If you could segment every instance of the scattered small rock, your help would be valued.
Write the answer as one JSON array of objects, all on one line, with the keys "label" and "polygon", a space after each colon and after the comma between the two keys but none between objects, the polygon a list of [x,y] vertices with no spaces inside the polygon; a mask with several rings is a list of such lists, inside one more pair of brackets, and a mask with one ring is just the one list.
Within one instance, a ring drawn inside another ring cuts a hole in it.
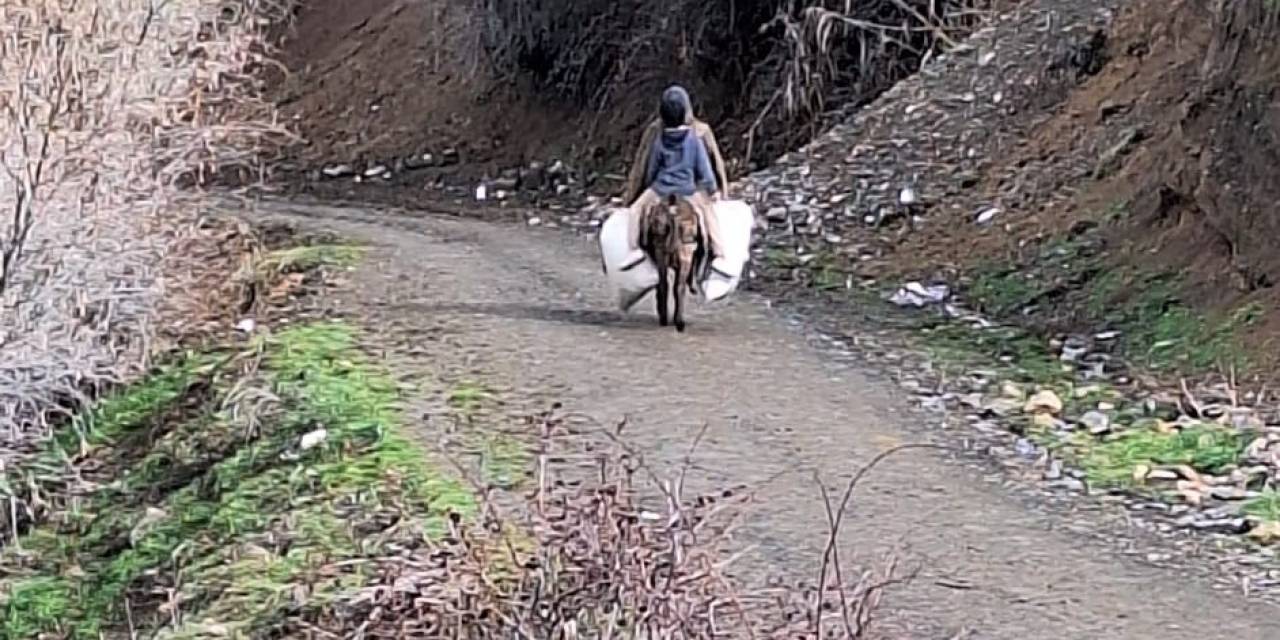
[{"label": "scattered small rock", "polygon": [[355,171],[352,165],[342,164],[324,167],[321,172],[324,176],[330,178],[339,178],[354,175]]},{"label": "scattered small rock", "polygon": [[1064,407],[1063,403],[1057,394],[1050,390],[1042,390],[1031,397],[1024,406],[1024,412],[1029,414],[1044,413],[1046,412],[1055,415],[1060,414]]},{"label": "scattered small rock", "polygon": [[1061,430],[1067,425],[1051,414],[1042,412],[1032,415],[1032,421],[1034,425],[1040,428],[1050,430]]},{"label": "scattered small rock", "polygon": [[1205,532],[1237,535],[1247,533],[1250,528],[1247,520],[1243,517],[1225,518],[1203,518],[1200,513],[1181,517],[1177,522],[1179,526]]},{"label": "scattered small rock", "polygon": [[1024,401],[1027,397],[1026,392],[1023,388],[1014,382],[1007,381],[1001,384],[1001,395],[1006,398],[1020,401]]},{"label": "scattered small rock", "polygon": [[1019,438],[1015,443],[1015,452],[1020,456],[1027,458],[1034,458],[1039,456],[1040,449],[1036,444],[1025,438]]},{"label": "scattered small rock", "polygon": [[1174,471],[1166,469],[1159,468],[1157,469],[1152,469],[1145,474],[1145,479],[1151,481],[1151,480],[1158,481],[1175,482],[1182,477]]},{"label": "scattered small rock", "polygon": [[1063,466],[1061,460],[1053,459],[1052,458],[1042,477],[1046,480],[1059,480],[1063,478]]},{"label": "scattered small rock", "polygon": [[1079,423],[1092,435],[1102,435],[1111,431],[1111,420],[1107,413],[1096,411],[1088,411],[1079,418]]},{"label": "scattered small rock", "polygon": [[1085,485],[1083,481],[1075,478],[1064,478],[1047,483],[1047,486],[1052,489],[1081,493],[1085,492]]},{"label": "scattered small rock", "polygon": [[1218,486],[1210,488],[1209,495],[1214,499],[1227,501],[1242,500],[1250,498],[1253,494],[1246,490],[1235,487],[1225,486]]},{"label": "scattered small rock", "polygon": [[997,417],[1006,417],[1014,414],[1023,406],[1021,401],[1009,398],[998,398],[986,403],[984,408],[987,412]]},{"label": "scattered small rock", "polygon": [[1265,544],[1280,541],[1280,522],[1272,521],[1258,523],[1248,531],[1247,536],[1256,541]]},{"label": "scattered small rock", "polygon": [[923,307],[927,305],[942,303],[950,296],[950,289],[945,285],[937,285],[925,286],[918,282],[913,281],[900,288],[889,298],[890,302],[898,306],[907,307]]},{"label": "scattered small rock", "polygon": [[305,451],[311,449],[327,440],[327,429],[321,428],[307,433],[302,436],[299,446],[301,450]]}]

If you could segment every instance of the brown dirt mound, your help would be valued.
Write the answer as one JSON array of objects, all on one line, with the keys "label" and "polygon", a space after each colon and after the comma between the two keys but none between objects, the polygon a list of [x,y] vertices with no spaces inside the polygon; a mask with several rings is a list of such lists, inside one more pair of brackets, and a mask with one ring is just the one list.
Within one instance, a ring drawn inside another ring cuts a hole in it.
[{"label": "brown dirt mound", "polygon": [[1134,242],[1135,255],[1147,254],[1167,269],[1186,272],[1200,297],[1221,305],[1268,287],[1280,279],[1280,253],[1273,251],[1274,239],[1280,231],[1280,180],[1275,172],[1280,162],[1280,71],[1274,45],[1280,6],[1266,0],[1226,2],[1219,0],[1207,7],[1201,2],[1181,2],[1170,16],[1135,34],[1128,46],[1137,49],[1175,48],[1185,55],[1160,74],[1139,73],[1150,87],[1142,98],[1152,115],[1152,143],[1137,151],[1123,169],[1104,186],[1128,204],[1133,217],[1125,238]]}]

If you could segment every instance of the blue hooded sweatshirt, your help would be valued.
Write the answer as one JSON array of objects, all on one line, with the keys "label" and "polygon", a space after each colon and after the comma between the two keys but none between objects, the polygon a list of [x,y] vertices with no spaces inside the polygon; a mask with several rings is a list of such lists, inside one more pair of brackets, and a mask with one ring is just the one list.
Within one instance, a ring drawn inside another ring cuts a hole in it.
[{"label": "blue hooded sweatshirt", "polygon": [[[673,195],[684,197],[692,196],[700,187],[708,194],[713,194],[717,187],[716,178],[705,147],[690,126],[675,128],[666,128],[655,141],[649,155],[645,183],[663,198]],[[676,86],[663,94],[663,101],[682,101],[687,109],[687,95]]]}]

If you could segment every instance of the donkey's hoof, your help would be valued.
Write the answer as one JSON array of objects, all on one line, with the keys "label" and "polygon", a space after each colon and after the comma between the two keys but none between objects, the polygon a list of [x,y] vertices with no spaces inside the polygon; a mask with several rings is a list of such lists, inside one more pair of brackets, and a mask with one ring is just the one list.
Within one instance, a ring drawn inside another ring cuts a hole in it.
[{"label": "donkey's hoof", "polygon": [[686,327],[685,323],[682,321],[675,322],[675,327],[678,333],[683,333]]}]

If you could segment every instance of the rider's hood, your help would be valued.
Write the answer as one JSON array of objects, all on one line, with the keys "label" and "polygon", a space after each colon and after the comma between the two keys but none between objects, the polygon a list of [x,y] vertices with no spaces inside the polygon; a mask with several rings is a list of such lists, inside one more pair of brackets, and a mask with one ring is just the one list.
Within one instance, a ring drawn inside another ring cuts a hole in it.
[{"label": "rider's hood", "polygon": [[688,92],[682,87],[678,85],[673,85],[665,90],[662,96],[662,101],[667,102],[677,102],[683,106],[686,117],[686,122],[692,122],[694,118],[690,98]]}]

